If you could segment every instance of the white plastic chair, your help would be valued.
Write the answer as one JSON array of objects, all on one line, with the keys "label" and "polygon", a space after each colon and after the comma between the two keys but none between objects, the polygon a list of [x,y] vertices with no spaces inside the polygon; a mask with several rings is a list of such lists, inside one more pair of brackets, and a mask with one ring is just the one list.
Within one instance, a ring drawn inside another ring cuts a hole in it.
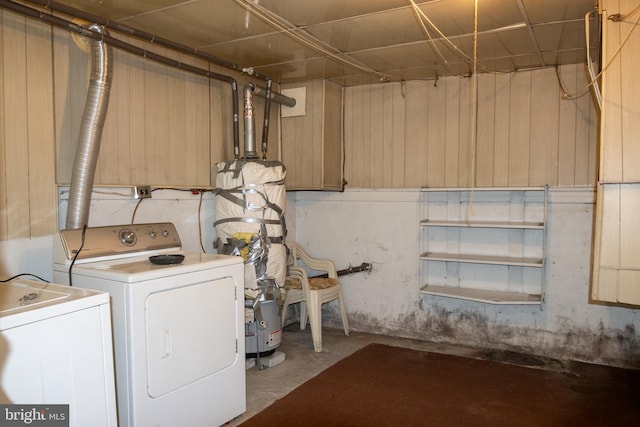
[{"label": "white plastic chair", "polygon": [[[282,325],[284,323],[289,305],[300,303],[300,330],[306,329],[307,317],[308,313],[314,347],[315,352],[322,352],[322,325],[321,310],[322,304],[337,300],[342,320],[345,335],[349,336],[349,327],[340,283],[338,279],[334,263],[330,260],[314,258],[309,255],[296,243],[288,241],[286,244],[290,251],[293,264],[289,265],[285,287],[285,297],[282,314]],[[328,277],[308,277],[307,269],[317,271],[326,272]]]}]

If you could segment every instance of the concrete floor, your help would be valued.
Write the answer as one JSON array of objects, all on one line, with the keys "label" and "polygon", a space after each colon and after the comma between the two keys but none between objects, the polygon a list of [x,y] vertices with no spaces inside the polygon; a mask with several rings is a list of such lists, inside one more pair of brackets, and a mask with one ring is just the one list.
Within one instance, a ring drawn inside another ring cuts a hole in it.
[{"label": "concrete floor", "polygon": [[297,387],[318,374],[330,366],[358,350],[371,343],[379,343],[428,351],[472,357],[477,354],[477,349],[473,349],[443,344],[438,344],[399,338],[353,332],[349,336],[345,336],[343,330],[323,328],[323,352],[317,353],[313,350],[313,346],[310,329],[300,330],[298,324],[294,323],[284,328],[282,343],[277,350],[285,354],[285,361],[270,368],[260,370],[256,366],[246,370],[247,404],[247,411],[226,425],[231,426],[237,426],[284,396]]}]

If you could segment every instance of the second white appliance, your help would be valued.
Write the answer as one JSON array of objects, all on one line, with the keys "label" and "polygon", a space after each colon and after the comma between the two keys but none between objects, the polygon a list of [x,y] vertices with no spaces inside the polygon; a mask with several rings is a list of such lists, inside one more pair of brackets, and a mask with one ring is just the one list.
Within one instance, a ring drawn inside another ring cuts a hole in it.
[{"label": "second white appliance", "polygon": [[0,404],[38,405],[69,405],[67,422],[70,427],[94,426],[99,427],[117,427],[115,383],[109,297],[107,293],[18,278],[0,285]]}]

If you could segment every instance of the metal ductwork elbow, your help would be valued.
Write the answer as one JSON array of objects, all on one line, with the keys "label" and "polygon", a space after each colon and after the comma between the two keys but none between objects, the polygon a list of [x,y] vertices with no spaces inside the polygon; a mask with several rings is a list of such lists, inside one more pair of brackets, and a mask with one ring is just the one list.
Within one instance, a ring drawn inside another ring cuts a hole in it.
[{"label": "metal ductwork elbow", "polygon": [[[91,50],[92,69],[84,111],[82,119],[71,181],[69,200],[66,222],[66,229],[78,229],[88,225],[88,221],[92,190],[102,134],[103,127],[108,107],[113,68],[111,47],[102,41],[90,40]],[[107,30],[97,24],[92,24],[87,27],[92,31],[104,34],[108,34]]]}]

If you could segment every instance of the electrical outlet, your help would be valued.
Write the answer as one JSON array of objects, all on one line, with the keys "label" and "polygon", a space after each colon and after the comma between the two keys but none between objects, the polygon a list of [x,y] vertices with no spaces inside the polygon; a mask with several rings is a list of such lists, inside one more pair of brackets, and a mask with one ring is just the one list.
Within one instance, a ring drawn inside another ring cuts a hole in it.
[{"label": "electrical outlet", "polygon": [[134,192],[134,198],[139,199],[147,198],[151,198],[151,187],[149,186],[136,186],[133,188]]}]

